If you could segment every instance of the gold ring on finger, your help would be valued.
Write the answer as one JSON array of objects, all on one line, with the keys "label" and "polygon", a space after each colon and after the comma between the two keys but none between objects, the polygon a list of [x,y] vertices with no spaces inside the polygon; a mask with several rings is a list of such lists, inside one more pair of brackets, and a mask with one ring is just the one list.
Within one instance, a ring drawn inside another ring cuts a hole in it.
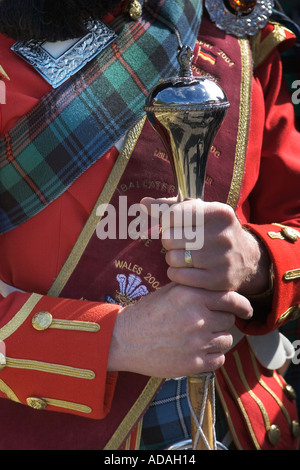
[{"label": "gold ring on finger", "polygon": [[185,250],[185,262],[187,267],[193,267],[193,264],[191,252],[190,250]]}]

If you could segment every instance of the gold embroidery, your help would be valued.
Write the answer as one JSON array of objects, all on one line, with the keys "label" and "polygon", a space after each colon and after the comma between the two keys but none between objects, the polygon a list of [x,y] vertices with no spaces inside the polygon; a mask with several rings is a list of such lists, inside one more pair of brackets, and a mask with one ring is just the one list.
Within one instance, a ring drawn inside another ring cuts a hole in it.
[{"label": "gold embroidery", "polygon": [[92,412],[92,410],[89,406],[81,404],[71,402],[67,401],[50,398],[42,398],[47,404],[47,405],[66,409],[88,414]]},{"label": "gold embroidery", "polygon": [[47,295],[55,296],[59,296],[80,259],[89,241],[93,234],[100,219],[100,217],[96,215],[98,206],[102,204],[108,203],[113,195],[117,185],[128,163],[137,141],[144,125],[146,117],[145,117],[129,131],[128,137],[106,183],[101,193],[87,222],[69,256],[49,291]]},{"label": "gold embroidery", "polygon": [[286,28],[279,24],[274,22],[270,22],[274,25],[274,30],[261,42],[261,31],[255,36],[250,40],[251,44],[253,59],[254,68],[261,64],[268,55],[272,50],[286,39],[286,33],[285,35]]},{"label": "gold embroidery", "polygon": [[235,63],[224,51],[220,49],[218,52],[218,56],[220,56],[229,66],[230,67],[234,66],[235,64]]},{"label": "gold embroidery", "polygon": [[240,398],[231,381],[224,367],[222,367],[221,370],[222,374],[223,374],[226,381],[241,411],[247,426],[256,450],[261,450],[261,448],[258,442],[254,432],[250,421],[246,410]]},{"label": "gold embroidery", "polygon": [[[238,451],[239,450],[243,450],[242,446],[238,438],[237,432],[236,431],[229,411],[220,386],[216,376],[215,380],[216,390],[219,398],[222,404],[222,407],[224,411],[228,425],[231,434],[235,445]],[[226,374],[225,371],[224,374]],[[221,370],[223,369],[222,367]]]},{"label": "gold embroidery", "polygon": [[91,322],[77,321],[71,320],[73,321],[58,319],[53,319],[53,321],[50,327],[51,328],[65,330],[81,331],[86,332],[97,332],[101,329],[100,328],[99,324]]},{"label": "gold embroidery", "polygon": [[50,328],[53,329],[90,332],[97,332],[100,330],[100,326],[97,323],[80,321],[70,320],[54,319],[49,312],[37,312],[32,319],[32,327],[38,331],[44,331]]},{"label": "gold embroidery", "polygon": [[295,269],[286,272],[283,277],[285,281],[289,281],[293,280],[298,279],[300,278],[300,269]]},{"label": "gold embroidery", "polygon": [[135,446],[135,450],[138,450],[140,446],[141,437],[142,433],[143,423],[143,417],[139,422],[137,426],[137,433]]},{"label": "gold embroidery", "polygon": [[208,77],[217,84],[219,82],[219,78],[208,73],[204,70],[200,68],[195,64],[193,63],[191,66],[191,68],[193,72],[196,76],[203,76]]},{"label": "gold embroidery", "polygon": [[262,387],[271,395],[276,402],[280,408],[288,423],[291,424],[292,421],[288,413],[288,412],[280,399],[268,385],[263,380],[259,371],[257,361],[254,355],[252,350],[250,350],[250,354],[253,366],[257,380]]},{"label": "gold embroidery", "polygon": [[6,80],[6,81],[10,81],[10,78],[9,77],[2,66],[0,64],[0,77]]},{"label": "gold embroidery", "polygon": [[203,46],[209,49],[213,49],[214,46],[211,44],[202,40],[198,40],[197,38],[196,43],[197,44],[200,46]]},{"label": "gold embroidery", "polygon": [[251,397],[257,405],[259,408],[265,424],[265,428],[268,432],[271,428],[271,424],[269,418],[269,417],[265,408],[259,397],[258,398],[250,387],[245,376],[242,365],[239,355],[237,351],[236,350],[233,354],[235,359],[236,364],[239,374],[241,380],[246,390]]},{"label": "gold embroidery", "polygon": [[284,322],[288,319],[290,321],[298,319],[300,315],[300,304],[298,305],[292,306],[285,311],[279,318],[277,321],[278,326],[279,325]]},{"label": "gold embroidery", "polygon": [[285,240],[285,237],[279,232],[274,232],[270,231],[269,233],[268,231],[268,236],[272,239],[276,239]]},{"label": "gold embroidery", "polygon": [[248,40],[244,39],[239,39],[239,43],[241,51],[242,63],[242,75],[240,97],[240,107],[239,111],[240,115],[238,130],[237,141],[234,170],[233,171],[233,176],[227,202],[232,208],[236,208],[240,192],[242,181],[247,148],[249,124],[251,89],[251,54]]},{"label": "gold embroidery", "polygon": [[31,313],[33,309],[37,304],[42,297],[41,295],[36,294],[32,294],[27,301],[17,313],[4,327],[0,329],[0,340],[3,341],[11,335],[25,322]]},{"label": "gold embroidery", "polygon": [[6,384],[0,379],[0,391],[5,394],[11,400],[18,403],[22,403],[21,402],[9,386]]},{"label": "gold embroidery", "polygon": [[276,226],[281,227],[281,229],[280,233],[274,232],[268,232],[272,234],[274,234],[273,235],[275,239],[275,234],[277,234],[277,238],[279,238],[293,242],[296,242],[300,237],[300,233],[297,229],[278,223],[271,224]]},{"label": "gold embroidery", "polygon": [[221,151],[217,149],[213,144],[210,150],[211,152],[217,159],[221,157]]},{"label": "gold embroidery", "polygon": [[205,178],[205,182],[210,185],[212,185],[214,181],[214,178],[210,176],[207,174]]},{"label": "gold embroidery", "polygon": [[73,377],[91,380],[95,379],[95,374],[93,371],[86,369],[82,369],[59,364],[48,363],[39,361],[32,360],[11,358],[7,357],[6,360],[6,367],[21,369],[35,370],[37,371],[55,374]]},{"label": "gold embroidery", "polygon": [[104,448],[104,450],[114,450],[118,449],[121,445],[124,438],[129,433],[132,428],[133,423],[137,422],[140,417],[145,409],[145,405],[149,404],[157,390],[162,382],[162,379],[151,377],[147,383],[144,389],[132,407],[118,427],[113,435],[109,441]]},{"label": "gold embroidery", "polygon": [[[139,450],[141,438],[142,428],[143,419],[141,419],[139,423],[137,425],[136,436],[134,446],[134,450]],[[127,439],[124,446],[124,450],[132,450],[131,448],[132,434],[130,434],[130,435]]]},{"label": "gold embroidery", "polygon": [[127,439],[124,446],[124,450],[130,450],[131,436],[131,434]]}]

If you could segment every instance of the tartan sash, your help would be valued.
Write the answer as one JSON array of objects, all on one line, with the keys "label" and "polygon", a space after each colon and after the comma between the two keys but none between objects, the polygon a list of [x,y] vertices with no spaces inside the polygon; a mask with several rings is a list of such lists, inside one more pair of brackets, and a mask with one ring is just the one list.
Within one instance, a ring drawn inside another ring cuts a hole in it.
[{"label": "tartan sash", "polygon": [[39,212],[59,196],[87,169],[113,146],[142,116],[145,98],[151,88],[157,84],[160,79],[174,74],[176,70],[178,42],[175,34],[160,20],[159,16],[166,19],[176,27],[181,37],[182,43],[194,47],[202,16],[202,2],[198,0],[148,0],[139,21],[131,22],[123,15],[115,19],[110,25],[119,37],[97,57],[60,87],[44,96],[32,110],[20,119],[10,132],[0,139],[0,233],[8,232]]}]

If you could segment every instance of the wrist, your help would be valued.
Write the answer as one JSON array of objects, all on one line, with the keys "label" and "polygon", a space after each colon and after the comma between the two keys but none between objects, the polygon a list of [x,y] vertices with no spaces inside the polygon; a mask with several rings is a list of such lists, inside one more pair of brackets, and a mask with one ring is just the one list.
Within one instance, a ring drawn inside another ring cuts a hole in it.
[{"label": "wrist", "polygon": [[262,297],[273,295],[274,275],[273,266],[268,252],[265,246],[259,238],[254,234],[245,229],[248,235],[252,240],[247,251],[249,254],[249,264],[252,265],[252,273],[241,286],[239,292],[249,298],[264,296]]},{"label": "wrist", "polygon": [[257,300],[264,299],[273,295],[274,289],[274,270],[272,262],[270,265],[269,272],[269,284],[267,288],[262,292],[255,294],[248,294],[247,296],[249,300]]}]

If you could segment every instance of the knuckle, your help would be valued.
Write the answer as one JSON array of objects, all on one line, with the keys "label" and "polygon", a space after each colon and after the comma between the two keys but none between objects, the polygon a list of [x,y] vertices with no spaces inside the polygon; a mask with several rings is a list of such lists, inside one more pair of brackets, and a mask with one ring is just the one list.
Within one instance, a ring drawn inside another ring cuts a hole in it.
[{"label": "knuckle", "polygon": [[174,247],[174,243],[169,230],[165,230],[167,231],[164,231],[164,236],[163,236],[161,241],[163,246],[167,251],[171,251]]},{"label": "knuckle", "polygon": [[206,370],[205,372],[209,371],[213,371],[217,370],[224,365],[225,361],[225,355],[222,353],[215,353],[217,354],[212,354],[207,356],[206,361]]},{"label": "knuckle", "polygon": [[212,202],[210,207],[213,215],[214,217],[218,217],[220,220],[229,221],[235,220],[235,214],[233,208],[227,204],[216,202]]}]

